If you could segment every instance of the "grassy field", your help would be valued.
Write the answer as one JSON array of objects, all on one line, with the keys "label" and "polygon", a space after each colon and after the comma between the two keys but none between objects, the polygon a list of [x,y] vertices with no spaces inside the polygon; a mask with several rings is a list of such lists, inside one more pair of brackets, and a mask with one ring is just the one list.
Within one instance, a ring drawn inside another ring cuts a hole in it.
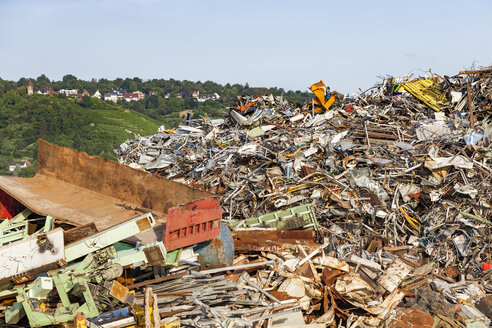
[{"label": "grassy field", "polygon": [[95,110],[90,114],[94,124],[112,135],[116,136],[118,140],[123,141],[132,136],[125,131],[127,130],[142,135],[150,135],[155,133],[159,127],[159,125],[154,119],[144,116],[137,112],[129,110],[119,109],[103,109],[101,110]]}]

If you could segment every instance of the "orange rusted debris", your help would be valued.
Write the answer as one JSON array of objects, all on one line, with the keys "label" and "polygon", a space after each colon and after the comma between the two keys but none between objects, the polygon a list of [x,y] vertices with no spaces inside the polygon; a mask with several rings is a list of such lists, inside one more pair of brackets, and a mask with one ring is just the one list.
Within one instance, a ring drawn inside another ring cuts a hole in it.
[{"label": "orange rusted debris", "polygon": [[264,251],[285,250],[295,250],[300,245],[308,248],[310,252],[320,246],[318,243],[314,242],[314,230],[241,230],[232,232],[236,252]]},{"label": "orange rusted debris", "polygon": [[430,315],[420,310],[413,308],[396,308],[396,313],[395,317],[388,325],[388,327],[393,328],[432,328],[434,324],[434,318]]}]

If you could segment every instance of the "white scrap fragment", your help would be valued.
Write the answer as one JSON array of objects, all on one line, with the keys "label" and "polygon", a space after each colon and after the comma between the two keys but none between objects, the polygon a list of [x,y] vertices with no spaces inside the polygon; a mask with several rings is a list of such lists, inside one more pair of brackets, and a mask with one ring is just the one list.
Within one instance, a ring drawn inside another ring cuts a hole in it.
[{"label": "white scrap fragment", "polygon": [[350,258],[350,261],[354,263],[356,263],[374,270],[381,271],[382,269],[381,265],[378,263],[374,261],[362,258],[353,254],[352,254]]},{"label": "white scrap fragment", "polygon": [[397,258],[386,270],[379,278],[377,281],[380,285],[388,291],[393,292],[399,285],[402,280],[410,273],[410,269],[408,267],[404,262]]},{"label": "white scrap fragment", "polygon": [[307,158],[312,155],[316,153],[317,151],[318,153],[318,149],[316,147],[312,147],[302,153],[305,155],[303,156]]},{"label": "white scrap fragment", "polygon": [[303,119],[304,117],[304,115],[302,114],[298,114],[290,118],[290,122],[295,122]]},{"label": "white scrap fragment", "polygon": [[344,131],[335,135],[332,139],[331,141],[331,145],[332,143],[333,145],[337,143],[347,135],[349,131],[347,130],[345,131]]},{"label": "white scrap fragment", "polygon": [[458,183],[454,185],[454,190],[459,193],[463,194],[468,195],[473,199],[478,195],[478,190],[470,185],[466,185]]},{"label": "white scrap fragment", "polygon": [[253,155],[255,154],[257,149],[257,145],[254,143],[249,143],[244,145],[238,149],[238,153],[242,155]]},{"label": "white scrap fragment", "polygon": [[445,121],[437,121],[430,123],[426,124],[422,124],[421,126],[416,129],[416,133],[417,137],[420,141],[424,140],[431,139],[438,137],[443,137],[451,134],[452,132],[448,125]]},{"label": "white scrap fragment", "polygon": [[287,293],[289,296],[294,297],[301,298],[306,295],[305,294],[305,289],[304,282],[299,278],[290,278],[286,280],[279,286],[278,291]]}]

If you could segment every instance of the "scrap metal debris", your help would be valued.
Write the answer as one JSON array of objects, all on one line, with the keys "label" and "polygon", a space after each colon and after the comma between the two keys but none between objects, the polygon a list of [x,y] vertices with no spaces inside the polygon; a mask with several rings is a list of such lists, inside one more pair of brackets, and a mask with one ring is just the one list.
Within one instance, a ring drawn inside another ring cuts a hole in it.
[{"label": "scrap metal debris", "polygon": [[[1,308],[6,325],[43,326],[72,322],[78,327],[280,327],[487,327],[491,325],[492,261],[491,240],[492,122],[492,69],[466,70],[455,76],[390,77],[354,98],[344,97],[321,82],[312,85],[313,100],[302,105],[274,96],[240,97],[224,119],[201,118],[172,130],[162,129],[153,136],[136,136],[115,149],[120,162],[138,170],[111,163],[114,174],[89,163],[109,168],[103,161],[79,153],[55,157],[71,163],[62,173],[49,171],[64,164],[51,159],[32,180],[0,179],[0,200],[5,218],[0,224]],[[51,191],[42,202],[42,183],[65,190],[63,194]],[[90,201],[82,202],[67,192],[71,185]],[[54,149],[41,142],[52,154],[71,152],[67,149]],[[98,181],[80,181],[88,177]]]}]

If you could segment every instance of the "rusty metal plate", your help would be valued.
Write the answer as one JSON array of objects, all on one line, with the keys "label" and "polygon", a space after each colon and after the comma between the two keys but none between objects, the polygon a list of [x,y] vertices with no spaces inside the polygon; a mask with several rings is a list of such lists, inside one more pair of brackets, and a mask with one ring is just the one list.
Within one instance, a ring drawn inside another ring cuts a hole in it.
[{"label": "rusty metal plate", "polygon": [[77,227],[64,231],[64,240],[65,244],[69,244],[85,238],[89,236],[97,233],[98,231],[95,225],[95,223],[91,223],[89,224]]},{"label": "rusty metal plate", "polygon": [[320,245],[314,241],[314,230],[238,230],[232,232],[234,240],[234,244],[236,252],[248,252],[252,251],[256,252],[263,251],[288,250],[296,250],[297,247],[301,245],[310,250],[314,250]]},{"label": "rusty metal plate", "polygon": [[144,248],[143,250],[145,254],[148,261],[148,265],[153,266],[157,266],[161,265],[161,266],[165,265],[166,260],[162,253],[161,249],[160,247],[156,245],[157,246],[152,246]]},{"label": "rusty metal plate", "polygon": [[50,215],[76,226],[84,225],[94,222],[98,230],[105,229],[147,212],[151,212],[159,223],[165,222],[167,210],[180,204],[211,196],[208,192],[193,189],[182,184],[110,161],[68,148],[53,145],[39,138],[38,145],[38,170],[35,178],[0,177],[0,189],[34,212],[43,215]]},{"label": "rusty metal plate", "polygon": [[137,226],[140,231],[145,231],[151,228],[152,227],[150,219],[146,217],[147,218],[143,218],[137,221],[136,222]]},{"label": "rusty metal plate", "polygon": [[114,297],[123,303],[127,303],[131,305],[133,305],[134,298],[133,298],[131,294],[129,294],[129,289],[117,281],[113,281],[111,287],[110,291],[110,295]]}]

